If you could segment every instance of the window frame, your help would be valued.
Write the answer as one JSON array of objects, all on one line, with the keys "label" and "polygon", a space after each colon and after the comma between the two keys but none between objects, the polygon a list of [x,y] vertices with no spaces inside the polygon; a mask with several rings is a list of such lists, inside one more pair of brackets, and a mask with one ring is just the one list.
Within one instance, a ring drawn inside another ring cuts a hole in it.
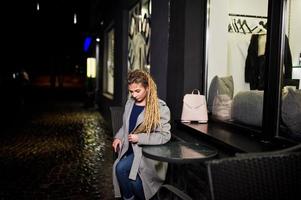
[{"label": "window frame", "polygon": [[[115,38],[115,30],[114,25],[112,22],[107,28],[105,31],[104,40],[104,48],[105,46],[104,56],[103,81],[103,96],[113,100],[114,98],[114,85],[113,85],[113,94],[108,91],[108,74],[107,70],[108,64],[108,58],[110,49],[109,48],[109,35],[112,30]],[[114,40],[113,53],[113,60],[114,64],[113,65],[115,65],[115,41]],[[114,72],[115,70],[114,71],[115,66],[114,66],[113,70],[113,74]],[[116,82],[113,79],[113,83],[113,84]],[[114,73],[112,78],[114,79]]]},{"label": "window frame", "polygon": [[[251,126],[242,126],[238,124],[221,121],[219,122],[226,126],[230,125],[239,127],[246,130],[261,136],[262,138],[266,138],[272,140],[274,139],[287,140],[291,142],[296,142],[289,138],[281,136],[280,131],[280,122],[281,100],[282,71],[284,50],[285,32],[284,28],[285,16],[284,10],[286,7],[286,0],[282,0],[278,1],[268,0],[267,36],[266,47],[266,64],[265,73],[266,75],[264,93],[263,107],[262,126],[261,131]],[[208,45],[209,24],[210,0],[206,0],[207,5],[207,9],[204,15],[206,22],[204,25],[204,30],[206,30],[206,35],[204,39],[205,48],[204,57],[204,67],[203,88],[204,94],[208,96],[208,57],[209,50]],[[210,119],[215,121],[217,120],[210,116]]]}]

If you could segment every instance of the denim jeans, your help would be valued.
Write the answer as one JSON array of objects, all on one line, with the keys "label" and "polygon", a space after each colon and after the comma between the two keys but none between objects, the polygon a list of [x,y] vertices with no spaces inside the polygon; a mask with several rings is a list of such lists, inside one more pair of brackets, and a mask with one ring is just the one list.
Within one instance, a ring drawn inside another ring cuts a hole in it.
[{"label": "denim jeans", "polygon": [[119,184],[121,191],[123,197],[128,198],[135,197],[135,199],[143,200],[145,199],[143,189],[141,178],[140,178],[138,174],[136,180],[133,180],[129,179],[129,175],[133,161],[134,157],[133,153],[129,154],[124,155],[122,158],[118,163],[116,167],[116,174]]}]

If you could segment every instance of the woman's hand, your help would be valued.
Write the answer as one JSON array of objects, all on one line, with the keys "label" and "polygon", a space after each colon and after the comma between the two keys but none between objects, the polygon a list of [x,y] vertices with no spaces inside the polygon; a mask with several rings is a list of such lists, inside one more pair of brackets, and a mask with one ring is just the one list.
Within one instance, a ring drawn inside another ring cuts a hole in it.
[{"label": "woman's hand", "polygon": [[129,134],[128,137],[128,141],[133,143],[137,143],[138,141],[138,137],[139,139],[138,134]]},{"label": "woman's hand", "polygon": [[114,152],[118,152],[121,148],[122,143],[120,139],[116,138],[113,140],[112,146],[114,150]]}]

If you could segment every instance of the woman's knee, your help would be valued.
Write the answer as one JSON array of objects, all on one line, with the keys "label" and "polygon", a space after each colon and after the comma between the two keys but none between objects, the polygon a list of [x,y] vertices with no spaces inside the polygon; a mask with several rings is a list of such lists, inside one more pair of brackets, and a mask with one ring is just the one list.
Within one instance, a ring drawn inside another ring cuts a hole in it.
[{"label": "woman's knee", "polygon": [[125,166],[123,163],[123,161],[122,163],[121,161],[117,163],[116,168],[116,173],[117,175],[125,172],[126,171]]},{"label": "woman's knee", "polygon": [[132,161],[130,159],[126,158],[122,159],[117,163],[116,168],[116,172],[117,174],[124,173],[128,173],[130,170]]}]

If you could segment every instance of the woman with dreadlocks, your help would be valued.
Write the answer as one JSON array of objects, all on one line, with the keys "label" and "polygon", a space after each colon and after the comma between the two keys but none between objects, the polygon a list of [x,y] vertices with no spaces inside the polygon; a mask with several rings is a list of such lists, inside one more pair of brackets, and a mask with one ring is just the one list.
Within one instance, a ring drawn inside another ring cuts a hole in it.
[{"label": "woman with dreadlocks", "polygon": [[167,168],[167,163],[165,163],[149,159],[142,155],[142,147],[138,145],[154,145],[163,144],[169,141],[171,137],[170,130],[170,111],[166,103],[158,98],[156,85],[149,73],[141,70],[133,70],[128,75],[128,89],[131,96],[126,103],[123,116],[123,124],[119,131],[116,134],[113,141],[112,146],[115,152],[118,152],[118,156],[113,166],[113,181],[115,193],[115,197],[121,197],[124,199],[136,199],[134,200],[154,199],[154,196],[165,179]]}]

